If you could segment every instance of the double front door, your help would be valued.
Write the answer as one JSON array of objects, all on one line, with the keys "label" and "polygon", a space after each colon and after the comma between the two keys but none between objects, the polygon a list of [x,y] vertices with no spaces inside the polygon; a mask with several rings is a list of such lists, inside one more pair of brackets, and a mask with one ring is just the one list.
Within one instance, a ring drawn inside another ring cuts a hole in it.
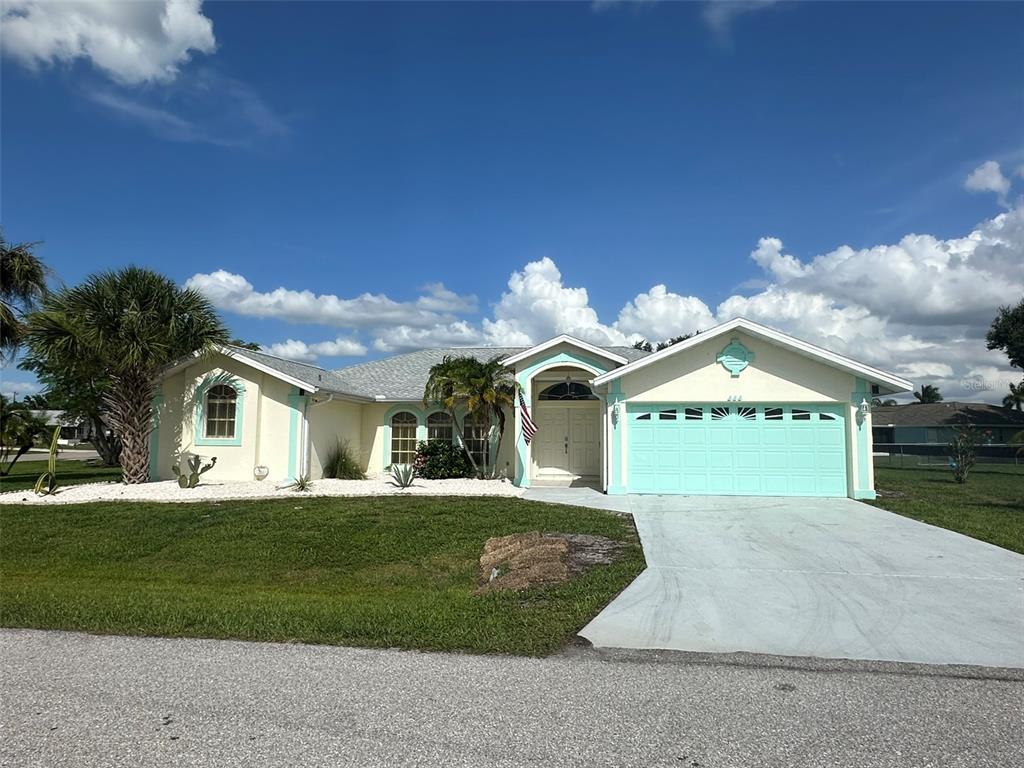
[{"label": "double front door", "polygon": [[534,472],[536,477],[596,476],[600,475],[601,449],[601,410],[598,402],[576,405],[538,404],[535,413],[535,421],[539,430],[532,441]]}]

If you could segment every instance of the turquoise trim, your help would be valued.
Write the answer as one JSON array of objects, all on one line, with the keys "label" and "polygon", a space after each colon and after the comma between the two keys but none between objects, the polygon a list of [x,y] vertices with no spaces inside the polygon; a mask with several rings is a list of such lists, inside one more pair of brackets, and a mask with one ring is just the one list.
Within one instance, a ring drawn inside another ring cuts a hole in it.
[{"label": "turquoise trim", "polygon": [[[544,358],[522,370],[516,370],[516,381],[527,403],[532,405],[532,378],[538,373],[548,368],[564,365],[572,365],[582,367],[597,375],[607,372],[614,367],[585,355],[577,355],[566,351]],[[515,473],[514,485],[523,488],[530,488],[530,481],[528,470],[530,454],[523,433],[519,401],[517,396],[514,409],[515,413]]]},{"label": "turquoise trim", "polygon": [[723,365],[730,373],[733,378],[737,378],[742,371],[755,359],[755,354],[739,341],[739,339],[734,337],[730,342],[717,356],[716,361]]},{"label": "turquoise trim", "polygon": [[299,459],[300,420],[308,402],[308,398],[296,387],[292,387],[291,391],[288,396],[289,416],[288,461],[287,479],[294,482],[297,478]]},{"label": "turquoise trim", "polygon": [[618,406],[618,416],[613,414],[610,425],[611,441],[611,462],[607,490],[608,495],[624,495],[627,491],[623,476],[622,459],[622,433],[627,414],[620,379],[615,379],[609,384],[608,402],[611,407]]},{"label": "turquoise trim", "polygon": [[[196,388],[194,397],[195,407],[194,435],[193,444],[197,446],[212,446],[235,447],[241,446],[245,396],[245,387],[243,382],[235,377],[222,374],[207,376],[200,385]],[[235,436],[231,438],[208,438],[203,435],[205,428],[205,400],[207,392],[212,386],[223,385],[230,386],[236,390],[237,395],[235,417]]]},{"label": "turquoise trim", "polygon": [[868,383],[862,378],[856,378],[856,390],[851,395],[851,401],[856,412],[854,420],[857,456],[858,460],[856,483],[853,490],[853,498],[875,498],[875,492],[871,485],[869,478],[869,463],[872,459],[872,435],[867,423],[867,419],[860,419],[859,414],[860,403],[865,400],[870,403],[872,397]]},{"label": "turquoise trim", "polygon": [[152,399],[151,410],[151,429],[149,441],[149,481],[156,481],[159,477],[159,430],[161,418],[161,412],[164,402],[164,397],[161,392],[157,392]]}]

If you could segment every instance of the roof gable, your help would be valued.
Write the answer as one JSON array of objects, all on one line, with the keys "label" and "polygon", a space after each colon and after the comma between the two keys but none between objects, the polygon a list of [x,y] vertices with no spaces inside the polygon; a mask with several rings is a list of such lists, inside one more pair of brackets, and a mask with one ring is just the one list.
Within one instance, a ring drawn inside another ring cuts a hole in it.
[{"label": "roof gable", "polygon": [[629,362],[625,356],[611,351],[607,348],[596,346],[567,334],[562,334],[553,338],[509,356],[502,361],[504,365],[509,366],[533,356],[538,355],[563,343],[580,349],[598,357],[623,365]]},{"label": "roof gable", "polygon": [[745,318],[735,318],[654,353],[597,377],[592,381],[596,385],[602,385],[696,346],[740,330],[753,336],[861,377],[872,383],[883,385],[895,392],[913,390],[913,384],[907,380],[801,340],[772,328],[758,324]]}]

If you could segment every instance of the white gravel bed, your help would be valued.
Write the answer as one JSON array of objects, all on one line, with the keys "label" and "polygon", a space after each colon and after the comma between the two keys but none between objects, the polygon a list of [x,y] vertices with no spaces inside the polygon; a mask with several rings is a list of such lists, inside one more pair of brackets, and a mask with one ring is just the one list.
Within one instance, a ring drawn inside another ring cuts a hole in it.
[{"label": "white gravel bed", "polygon": [[388,496],[486,496],[519,497],[524,491],[506,480],[487,480],[465,479],[431,480],[416,479],[409,489],[398,488],[387,474],[362,480],[346,480],[328,479],[314,480],[309,491],[299,492],[270,481],[204,482],[194,489],[181,489],[175,481],[161,481],[131,486],[113,482],[83,484],[66,486],[53,496],[38,496],[30,489],[0,494],[0,504],[70,504],[103,501],[139,501],[175,503],[227,500],[321,497]]}]

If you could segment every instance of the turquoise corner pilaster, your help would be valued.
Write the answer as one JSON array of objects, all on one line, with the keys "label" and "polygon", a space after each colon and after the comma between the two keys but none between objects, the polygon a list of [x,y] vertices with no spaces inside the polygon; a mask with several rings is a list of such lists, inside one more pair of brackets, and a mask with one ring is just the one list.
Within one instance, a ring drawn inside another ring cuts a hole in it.
[{"label": "turquoise corner pilaster", "polygon": [[[876,493],[871,485],[869,470],[872,459],[872,436],[868,419],[859,417],[859,412],[855,417],[855,429],[857,457],[857,473],[852,497],[859,500],[871,500],[876,498]],[[856,382],[856,388],[851,397],[852,406],[859,411],[860,403],[865,400],[871,401],[870,387],[864,379],[857,377]]]},{"label": "turquoise corner pilaster", "polygon": [[301,419],[306,407],[308,398],[294,387],[288,397],[289,415],[288,462],[287,479],[292,481],[296,480],[298,475],[301,425]]},{"label": "turquoise corner pilaster", "polygon": [[[627,491],[623,479],[622,456],[622,433],[626,417],[624,398],[621,388],[621,381],[617,379],[611,382],[608,395],[608,402],[613,410],[610,426],[611,448],[611,463],[607,491],[608,495],[624,495]],[[617,407],[618,415],[614,414]]]},{"label": "turquoise corner pilaster", "polygon": [[152,482],[159,479],[159,430],[161,418],[161,412],[165,398],[161,392],[157,392],[154,396],[151,403],[151,430],[149,438],[149,480]]}]

